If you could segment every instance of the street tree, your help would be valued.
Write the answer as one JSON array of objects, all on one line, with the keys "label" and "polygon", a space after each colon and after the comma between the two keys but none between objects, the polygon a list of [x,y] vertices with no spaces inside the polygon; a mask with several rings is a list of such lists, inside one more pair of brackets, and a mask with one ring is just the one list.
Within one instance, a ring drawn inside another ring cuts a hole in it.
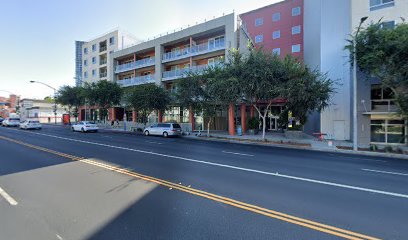
[{"label": "street tree", "polygon": [[155,111],[165,111],[170,103],[170,97],[168,92],[161,87],[154,84],[146,84],[144,85],[140,85],[132,87],[126,88],[124,96],[124,101],[128,107],[135,109],[141,115],[143,120],[143,124],[146,126],[148,116],[151,112]]},{"label": "street tree", "polygon": [[76,121],[77,121],[78,113],[79,109],[85,102],[84,89],[81,87],[73,87],[66,85],[67,86],[62,86],[58,91],[56,97],[56,102],[60,104],[66,106],[68,109],[69,114],[74,116]]},{"label": "street tree", "polygon": [[[388,28],[382,21],[370,24],[367,28],[361,30],[358,36],[349,40],[350,44],[346,48],[350,50],[352,60],[355,54],[358,68],[367,75],[367,79],[372,76],[377,77],[381,82],[382,88],[387,88],[392,90],[396,103],[402,116],[408,120],[408,54],[408,24],[404,22],[395,26],[395,28]],[[353,43],[355,39],[356,47],[354,50]]]},{"label": "street tree", "polygon": [[229,72],[224,70],[221,66],[213,66],[215,67],[210,67],[200,73],[189,73],[186,78],[180,80],[177,84],[177,91],[175,95],[176,103],[182,107],[191,107],[196,112],[201,112],[204,117],[208,118],[207,127],[207,136],[209,136],[209,130],[212,122],[216,115],[217,110],[225,110],[229,104],[235,104],[238,97],[239,91],[237,81]]},{"label": "street tree", "polygon": [[108,109],[115,106],[119,105],[121,101],[123,90],[117,83],[105,80],[100,81],[91,83],[86,83],[84,89],[86,101],[89,105],[99,106],[102,119],[106,120]]}]

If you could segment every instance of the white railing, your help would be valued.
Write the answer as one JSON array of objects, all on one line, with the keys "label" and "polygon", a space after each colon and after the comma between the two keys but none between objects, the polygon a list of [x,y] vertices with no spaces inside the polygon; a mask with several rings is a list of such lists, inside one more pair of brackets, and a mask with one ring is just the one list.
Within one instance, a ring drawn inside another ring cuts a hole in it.
[{"label": "white railing", "polygon": [[132,70],[143,67],[148,66],[155,64],[155,57],[149,57],[151,58],[141,59],[143,60],[134,61],[119,65],[116,66],[115,71],[116,73],[121,72]]},{"label": "white railing", "polygon": [[185,48],[183,49],[178,51],[174,51],[166,53],[163,54],[163,56],[162,60],[164,61],[168,61],[182,58],[191,56],[190,55],[190,48]]},{"label": "white railing", "polygon": [[204,64],[206,65],[202,65],[194,66],[190,68],[186,68],[168,71],[163,72],[163,80],[177,79],[178,78],[186,77],[188,73],[192,72],[193,73],[200,73],[204,71],[204,70],[208,68],[208,65]]},{"label": "white railing", "polygon": [[107,46],[102,46],[101,48],[100,46],[100,51],[98,52],[102,52],[107,50]]},{"label": "white railing", "polygon": [[183,50],[169,52],[164,54],[162,59],[164,62],[188,57],[206,53],[209,52],[220,50],[225,48],[225,38],[221,38],[223,39],[215,40],[212,42],[207,42],[187,48],[181,49]]},{"label": "white railing", "polygon": [[104,59],[100,60],[100,65],[108,64],[107,63],[107,59]]},{"label": "white railing", "polygon": [[371,111],[374,112],[397,112],[398,110],[397,106],[395,104],[395,100],[371,100]]},{"label": "white railing", "polygon": [[100,73],[100,78],[106,78],[107,76],[107,72],[103,73]]},{"label": "white railing", "polygon": [[117,83],[123,87],[133,86],[138,85],[150,83],[155,83],[154,76],[150,74],[145,76],[139,76],[128,79],[120,80],[119,79]]}]

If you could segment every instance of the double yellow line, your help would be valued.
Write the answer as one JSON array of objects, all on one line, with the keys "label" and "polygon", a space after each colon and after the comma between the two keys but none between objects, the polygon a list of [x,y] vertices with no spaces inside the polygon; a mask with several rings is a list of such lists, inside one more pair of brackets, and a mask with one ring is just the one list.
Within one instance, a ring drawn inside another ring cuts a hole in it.
[{"label": "double yellow line", "polygon": [[222,203],[272,218],[277,219],[311,229],[329,234],[347,239],[358,240],[366,239],[367,240],[378,240],[378,238],[371,237],[366,235],[343,229],[324,224],[290,215],[276,211],[239,201],[233,199],[210,193],[200,190],[167,181],[138,173],[108,164],[90,159],[86,159],[44,148],[6,137],[0,136],[1,139],[25,146],[31,148],[56,155],[102,168],[116,172],[161,185],[166,187],[184,192]]}]

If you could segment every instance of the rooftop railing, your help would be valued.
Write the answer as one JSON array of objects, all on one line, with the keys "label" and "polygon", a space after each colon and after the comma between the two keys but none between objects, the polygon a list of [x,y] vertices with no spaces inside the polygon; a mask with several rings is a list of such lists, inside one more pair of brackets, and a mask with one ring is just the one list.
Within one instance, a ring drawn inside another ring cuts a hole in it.
[{"label": "rooftop railing", "polygon": [[371,100],[371,111],[374,112],[396,112],[398,111],[398,107],[395,104],[395,100],[391,100]]}]

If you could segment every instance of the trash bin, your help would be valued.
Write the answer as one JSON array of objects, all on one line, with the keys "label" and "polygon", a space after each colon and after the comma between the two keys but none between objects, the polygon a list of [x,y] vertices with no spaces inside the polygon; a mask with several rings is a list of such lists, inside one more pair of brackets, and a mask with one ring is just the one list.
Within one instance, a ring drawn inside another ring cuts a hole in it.
[{"label": "trash bin", "polygon": [[236,128],[236,132],[238,136],[242,136],[242,128],[243,127],[239,126]]}]

